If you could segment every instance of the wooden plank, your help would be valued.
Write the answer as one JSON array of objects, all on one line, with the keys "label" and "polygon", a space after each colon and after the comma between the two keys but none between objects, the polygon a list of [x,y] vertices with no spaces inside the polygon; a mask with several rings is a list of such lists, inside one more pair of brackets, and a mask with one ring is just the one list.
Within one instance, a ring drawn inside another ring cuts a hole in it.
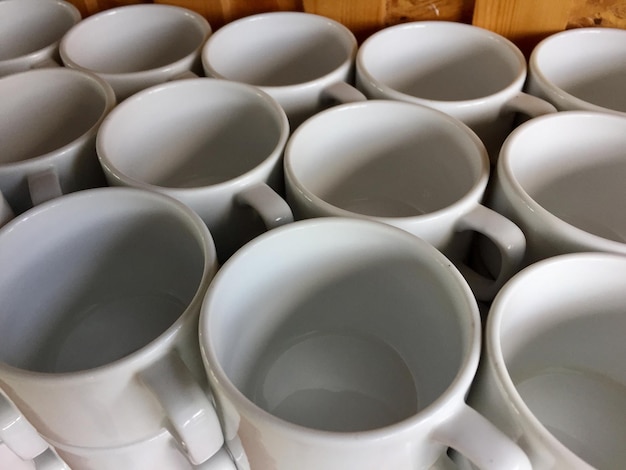
[{"label": "wooden plank", "polygon": [[357,2],[348,0],[303,0],[304,11],[317,14],[331,18],[336,20],[343,24],[353,31],[359,41],[381,28],[384,24],[386,8],[386,0],[361,0]]},{"label": "wooden plank", "polygon": [[626,1],[622,0],[574,0],[568,17],[567,28],[596,26],[603,27],[612,27],[626,29]]},{"label": "wooden plank", "polygon": [[390,25],[410,21],[433,20],[441,20],[471,23],[475,0],[440,0],[436,1],[430,0],[387,0],[385,25]]}]

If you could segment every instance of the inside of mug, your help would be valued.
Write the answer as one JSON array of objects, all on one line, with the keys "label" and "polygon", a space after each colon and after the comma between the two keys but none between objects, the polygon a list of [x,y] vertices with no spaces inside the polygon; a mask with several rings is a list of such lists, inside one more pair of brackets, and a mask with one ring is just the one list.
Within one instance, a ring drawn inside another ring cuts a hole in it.
[{"label": "inside of mug", "polygon": [[210,38],[203,52],[203,63],[209,70],[224,78],[243,82],[259,86],[287,86],[312,81],[328,74],[351,61],[357,47],[356,41],[350,32],[339,24],[320,16],[297,12],[274,12],[267,14],[259,15],[233,22],[220,29]]},{"label": "inside of mug", "polygon": [[60,68],[34,70],[6,77],[0,83],[0,140],[2,147],[0,154],[0,164],[14,163],[37,157],[62,148],[78,139],[95,126],[108,110],[109,102],[105,90],[98,82],[79,72]]},{"label": "inside of mug", "polygon": [[98,154],[112,171],[124,178],[167,188],[189,188],[207,186],[224,182],[240,176],[253,169],[272,156],[280,155],[287,131],[286,117],[277,104],[251,87],[219,80],[207,79],[196,79],[170,83],[143,93],[126,101],[113,110],[102,127],[98,137]]},{"label": "inside of mug", "polygon": [[373,79],[398,92],[426,100],[449,101],[461,101],[477,99],[491,95],[505,89],[525,74],[525,61],[522,54],[504,39],[491,32],[469,25],[444,22],[417,22],[406,25],[400,25],[380,31],[366,41],[361,48],[359,59],[360,65]]},{"label": "inside of mug", "polygon": [[277,417],[310,428],[340,432],[364,431],[391,425],[413,416],[435,402],[451,385],[463,367],[475,340],[472,307],[459,281],[434,253],[435,249],[406,234],[395,238],[392,227],[369,222],[361,228],[362,221],[343,222],[338,217],[291,230],[270,232],[261,242],[237,254],[224,268],[210,298],[206,331],[220,367],[235,387],[256,405]]},{"label": "inside of mug", "polygon": [[188,308],[202,281],[207,257],[201,236],[185,215],[177,212],[177,206],[156,204],[151,197],[130,196],[108,188],[99,192],[85,192],[63,197],[60,204],[41,206],[30,216],[22,218],[0,235],[0,295],[3,300],[0,315],[0,360],[14,367],[37,372],[59,373],[90,369],[116,361],[142,348],[167,330]]},{"label": "inside of mug", "polygon": [[498,329],[492,332],[501,350],[505,366],[522,400],[547,431],[573,452],[595,468],[619,468],[626,459],[623,438],[626,433],[626,361],[626,343],[623,337],[626,326],[624,307],[626,303],[626,259],[611,255],[564,258],[536,269],[511,286],[504,301],[500,306],[500,324]]}]

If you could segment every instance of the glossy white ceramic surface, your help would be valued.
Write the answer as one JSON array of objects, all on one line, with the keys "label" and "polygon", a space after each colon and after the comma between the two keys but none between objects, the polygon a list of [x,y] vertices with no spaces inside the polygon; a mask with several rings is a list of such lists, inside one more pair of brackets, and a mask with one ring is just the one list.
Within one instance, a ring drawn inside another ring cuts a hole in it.
[{"label": "glossy white ceramic surface", "polygon": [[0,4],[0,77],[46,65],[56,60],[60,62],[58,51],[59,42],[65,33],[73,26],[81,20],[81,14],[73,4],[62,0],[3,0]]},{"label": "glossy white ceramic surface", "polygon": [[282,155],[289,133],[289,126],[284,112],[278,102],[254,86],[218,79],[198,78],[168,83],[143,91],[118,106],[104,122],[97,139],[98,155],[110,184],[131,186],[161,192],[180,200],[195,210],[208,226],[215,241],[220,260],[225,260],[240,246],[269,227],[291,221],[291,210],[274,191],[282,192],[283,184]]},{"label": "glossy white ceramic surface", "polygon": [[242,248],[222,266],[207,292],[200,318],[200,341],[205,364],[222,418],[227,445],[241,469],[360,470],[387,468],[418,469],[430,467],[451,445],[486,469],[529,468],[523,454],[463,401],[473,378],[480,351],[480,321],[476,302],[464,278],[444,256],[429,244],[397,228],[377,222],[334,217],[300,221],[266,232]]},{"label": "glossy white ceramic surface", "polygon": [[472,25],[445,21],[417,21],[385,28],[366,39],[359,49],[356,61],[356,84],[370,98],[392,99],[417,103],[436,108],[458,118],[474,130],[484,142],[494,163],[497,158],[498,151],[504,139],[513,128],[516,111],[530,117],[556,111],[551,104],[522,92],[527,72],[526,60],[520,50],[511,42],[498,34]]},{"label": "glossy white ceramic surface", "polygon": [[47,439],[77,447],[116,447],[149,438],[167,426],[194,462],[202,463],[221,447],[223,440],[203,373],[197,338],[197,320],[203,295],[218,266],[211,236],[199,217],[183,204],[159,194],[127,188],[101,188],[77,192],[44,203],[14,219],[0,231],[0,295],[4,300],[0,320],[0,386],[34,427]]},{"label": "glossy white ceramic surface", "polygon": [[[513,223],[481,204],[490,174],[489,160],[483,144],[466,125],[444,113],[422,105],[397,101],[374,100],[365,102],[341,105],[320,113],[303,124],[291,137],[285,151],[285,173],[287,197],[296,218],[331,216],[367,218],[399,227],[431,243],[459,266],[467,276],[476,295],[483,300],[492,298],[500,287],[519,267],[524,251],[525,243],[523,234]],[[464,263],[469,250],[472,232],[478,232],[490,239],[498,248],[504,261],[495,281],[472,274]]]},{"label": "glossy white ceramic surface", "polygon": [[220,29],[207,40],[202,52],[203,67],[207,76],[243,82],[258,86],[275,98],[284,108],[294,129],[304,120],[331,103],[366,99],[360,93],[347,85],[353,78],[354,59],[357,51],[357,42],[352,32],[339,22],[323,16],[300,12],[271,12],[246,17],[229,23]]},{"label": "glossy white ceramic surface", "polygon": [[626,115],[626,30],[602,27],[604,28],[582,28],[567,30],[550,36],[539,43],[532,52],[529,61],[529,71],[528,92],[552,102],[560,110],[577,110],[598,111]]},{"label": "glossy white ceramic surface", "polygon": [[626,452],[623,445],[626,432],[626,370],[623,359],[626,353],[623,335],[626,325],[624,306],[626,299],[626,256],[601,253],[580,253],[559,256],[539,262],[523,270],[505,285],[492,304],[485,331],[485,350],[476,380],[468,401],[520,444],[530,457],[534,470],[559,469],[586,470],[620,468],[626,460]]},{"label": "glossy white ceramic surface", "polygon": [[160,4],[137,4],[108,9],[88,17],[72,28],[63,38],[59,46],[59,51],[64,64],[68,67],[89,71],[97,74],[111,84],[119,101],[143,89],[184,75],[190,71],[200,72],[200,50],[212,31],[206,19],[198,13],[177,6]]}]

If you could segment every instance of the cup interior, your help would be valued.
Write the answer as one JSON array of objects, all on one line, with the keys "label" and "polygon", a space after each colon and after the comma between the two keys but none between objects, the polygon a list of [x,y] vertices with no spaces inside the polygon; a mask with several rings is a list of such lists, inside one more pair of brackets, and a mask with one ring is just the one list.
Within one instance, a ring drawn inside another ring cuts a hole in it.
[{"label": "cup interior", "polygon": [[0,164],[14,163],[34,158],[57,150],[70,144],[82,136],[99,123],[112,105],[112,96],[100,81],[77,71],[60,68],[34,70],[5,77],[0,82],[0,100],[3,104],[0,108],[0,140],[2,144],[0,155]]},{"label": "cup interior", "polygon": [[456,277],[433,248],[408,234],[379,223],[333,218],[293,223],[286,229],[275,229],[243,249],[224,265],[205,301],[201,329],[215,361],[214,365],[250,401],[276,417],[304,427],[337,432],[367,431],[400,422],[429,407],[448,389],[464,366],[475,338],[472,305],[460,277]]},{"label": "cup interior", "polygon": [[598,113],[564,112],[526,123],[523,127],[518,128],[505,145],[501,157],[502,173],[512,180],[522,195],[563,221],[593,235],[617,242],[626,243],[626,221],[623,216],[622,202],[626,197],[626,157],[624,150],[626,143],[626,118]]},{"label": "cup interior", "polygon": [[227,24],[210,37],[204,48],[202,56],[204,66],[210,75],[260,86],[288,86],[312,81],[328,74],[351,61],[357,47],[356,40],[348,29],[332,20],[316,15],[298,12],[275,12],[246,18]]},{"label": "cup interior", "polygon": [[245,174],[272,156],[279,158],[288,130],[286,119],[280,106],[265,94],[250,86],[213,79],[200,78],[175,82],[148,90],[128,99],[111,112],[101,127],[98,137],[98,153],[105,166],[121,178],[163,187],[176,188],[192,188],[222,183]]},{"label": "cup interior", "polygon": [[0,322],[3,340],[0,344],[0,360],[13,367],[39,372],[60,373],[84,370],[108,364],[140,349],[163,333],[185,312],[200,286],[206,266],[212,256],[203,235],[185,211],[176,203],[161,200],[163,196],[131,190],[107,188],[76,193],[37,207],[15,221],[0,235],[0,290],[3,300]]},{"label": "cup interior", "polygon": [[477,138],[460,123],[437,111],[414,104],[381,100],[337,107],[319,114],[304,124],[295,132],[287,146],[285,156],[287,177],[309,195],[340,209],[369,216],[390,217],[409,217],[432,213],[443,209],[459,201],[482,182],[486,184],[486,162],[483,149]]},{"label": "cup interior", "polygon": [[139,72],[164,67],[185,58],[199,49],[210,31],[208,24],[202,17],[182,8],[168,5],[153,5],[128,5],[99,13],[83,20],[74,27],[64,36],[60,48],[61,56],[64,62],[95,72],[106,74],[118,74]]},{"label": "cup interior", "polygon": [[626,370],[623,359],[626,349],[622,333],[626,327],[623,305],[626,300],[624,274],[626,259],[613,255],[586,254],[561,257],[537,266],[511,285],[497,305],[498,320],[488,333],[502,357],[503,364],[521,400],[541,426],[570,450],[595,468],[617,468],[626,460],[626,452],[623,445],[623,437],[626,433]]},{"label": "cup interior", "polygon": [[626,75],[626,32],[618,29],[600,28],[583,28],[559,33],[549,37],[537,46],[531,57],[531,68],[546,80],[564,92],[594,105],[626,113],[626,95],[625,91]]},{"label": "cup interior", "polygon": [[451,22],[416,22],[383,29],[366,40],[359,50],[357,68],[373,81],[400,93],[427,100],[446,101],[461,101],[479,99],[501,91],[525,76],[525,59],[518,49],[502,37],[477,27]]}]

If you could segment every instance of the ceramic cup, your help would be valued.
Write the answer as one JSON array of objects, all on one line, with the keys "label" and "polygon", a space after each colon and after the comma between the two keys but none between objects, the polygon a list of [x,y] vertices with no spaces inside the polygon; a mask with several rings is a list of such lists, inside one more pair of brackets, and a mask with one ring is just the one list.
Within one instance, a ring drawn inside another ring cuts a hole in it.
[{"label": "ceramic cup", "polygon": [[529,76],[527,88],[528,92],[548,100],[560,110],[580,110],[610,112],[626,116],[626,31],[621,29],[603,28],[584,28],[568,30],[552,35],[543,40],[533,49],[529,61]]},{"label": "ceramic cup", "polygon": [[308,470],[369,470],[385,468],[417,469],[428,468],[452,445],[484,469],[528,468],[525,455],[493,426],[465,404],[464,397],[472,381],[480,354],[480,321],[476,300],[463,277],[440,252],[424,241],[392,226],[372,221],[332,217],[298,221],[262,234],[235,253],[221,268],[207,292],[200,315],[200,341],[205,365],[221,416],[226,440],[241,469]]},{"label": "ceramic cup", "polygon": [[0,224],[13,216],[11,212],[18,214],[41,202],[64,193],[105,185],[105,179],[97,158],[95,147],[96,133],[103,119],[115,105],[115,96],[110,86],[98,77],[79,71],[60,68],[47,68],[14,74],[0,79],[0,140],[2,147],[0,154],[0,190],[12,210],[4,210],[4,219],[0,219]]},{"label": "ceramic cup", "polygon": [[75,6],[68,2],[61,0],[3,0],[0,4],[0,77],[34,68],[57,64],[60,60],[58,53],[59,42],[64,34],[73,26],[81,20],[81,14]]},{"label": "ceramic cup", "polygon": [[526,451],[535,470],[562,469],[581,470],[621,468],[626,458],[624,439],[626,432],[626,370],[623,359],[626,354],[626,343],[623,338],[626,325],[624,306],[626,302],[626,256],[603,253],[580,253],[559,256],[539,262],[525,269],[505,285],[492,304],[486,327],[484,355],[469,398],[470,403],[491,419]]},{"label": "ceramic cup", "polygon": [[4,301],[0,317],[0,387],[41,435],[54,442],[79,447],[105,447],[120,446],[146,439],[166,427],[193,463],[205,462],[223,445],[223,438],[203,372],[197,337],[197,322],[201,300],[217,268],[214,244],[206,227],[193,211],[175,200],[156,193],[127,188],[96,188],[75,193],[43,203],[12,220],[0,232],[0,295]]},{"label": "ceramic cup", "polygon": [[283,182],[282,155],[289,133],[287,118],[278,103],[267,94],[253,86],[219,79],[197,78],[164,84],[144,91],[121,104],[107,118],[98,133],[97,148],[101,163],[110,184],[131,186],[162,192],[180,200],[195,210],[209,227],[216,244],[220,261],[224,261],[243,244],[265,230],[292,220],[291,210],[275,191],[282,192]]},{"label": "ceramic cup", "polygon": [[476,132],[486,145],[492,161],[496,161],[500,145],[514,126],[516,112],[531,117],[556,111],[554,107],[547,102],[522,92],[527,73],[526,59],[518,48],[511,42],[498,34],[472,25],[445,21],[421,21],[401,24],[386,28],[370,36],[360,47],[356,61],[356,84],[369,98],[382,98],[413,102],[436,108],[461,120]]},{"label": "ceramic cup", "polygon": [[[456,119],[432,108],[410,103],[382,99],[338,106],[320,113],[307,121],[291,136],[285,151],[285,174],[287,199],[297,219],[324,216],[335,216],[368,218],[399,227],[428,241],[454,261],[466,276],[477,297],[489,301],[504,282],[518,269],[524,253],[525,241],[522,233],[511,221],[481,204],[489,180],[490,164],[484,147],[473,131]],[[501,269],[493,279],[478,275],[466,265],[473,235],[476,231],[486,237],[497,247],[503,261]]]},{"label": "ceramic cup", "polygon": [[207,76],[238,81],[258,86],[276,99],[284,107],[293,130],[307,118],[329,105],[343,102],[365,100],[364,96],[349,84],[353,79],[357,42],[352,32],[341,24],[329,18],[309,13],[297,12],[271,12],[247,17],[228,23],[208,39],[202,51],[202,63]]},{"label": "ceramic cup", "polygon": [[[626,226],[623,215],[623,202],[626,197],[626,152],[626,117],[590,112],[564,111],[553,115],[541,117],[523,124],[512,133],[503,146],[492,191],[488,205],[515,222],[525,234],[527,246],[523,266],[554,255],[584,251],[599,251],[626,254]],[[483,247],[483,257],[489,266],[493,266],[493,258],[487,247]]]},{"label": "ceramic cup", "polygon": [[119,101],[147,87],[183,76],[187,76],[190,71],[200,72],[200,50],[212,30],[205,18],[195,12],[177,6],[160,4],[135,4],[109,9],[88,17],[72,28],[63,38],[60,44],[60,55],[65,66],[95,73],[110,83]]}]

